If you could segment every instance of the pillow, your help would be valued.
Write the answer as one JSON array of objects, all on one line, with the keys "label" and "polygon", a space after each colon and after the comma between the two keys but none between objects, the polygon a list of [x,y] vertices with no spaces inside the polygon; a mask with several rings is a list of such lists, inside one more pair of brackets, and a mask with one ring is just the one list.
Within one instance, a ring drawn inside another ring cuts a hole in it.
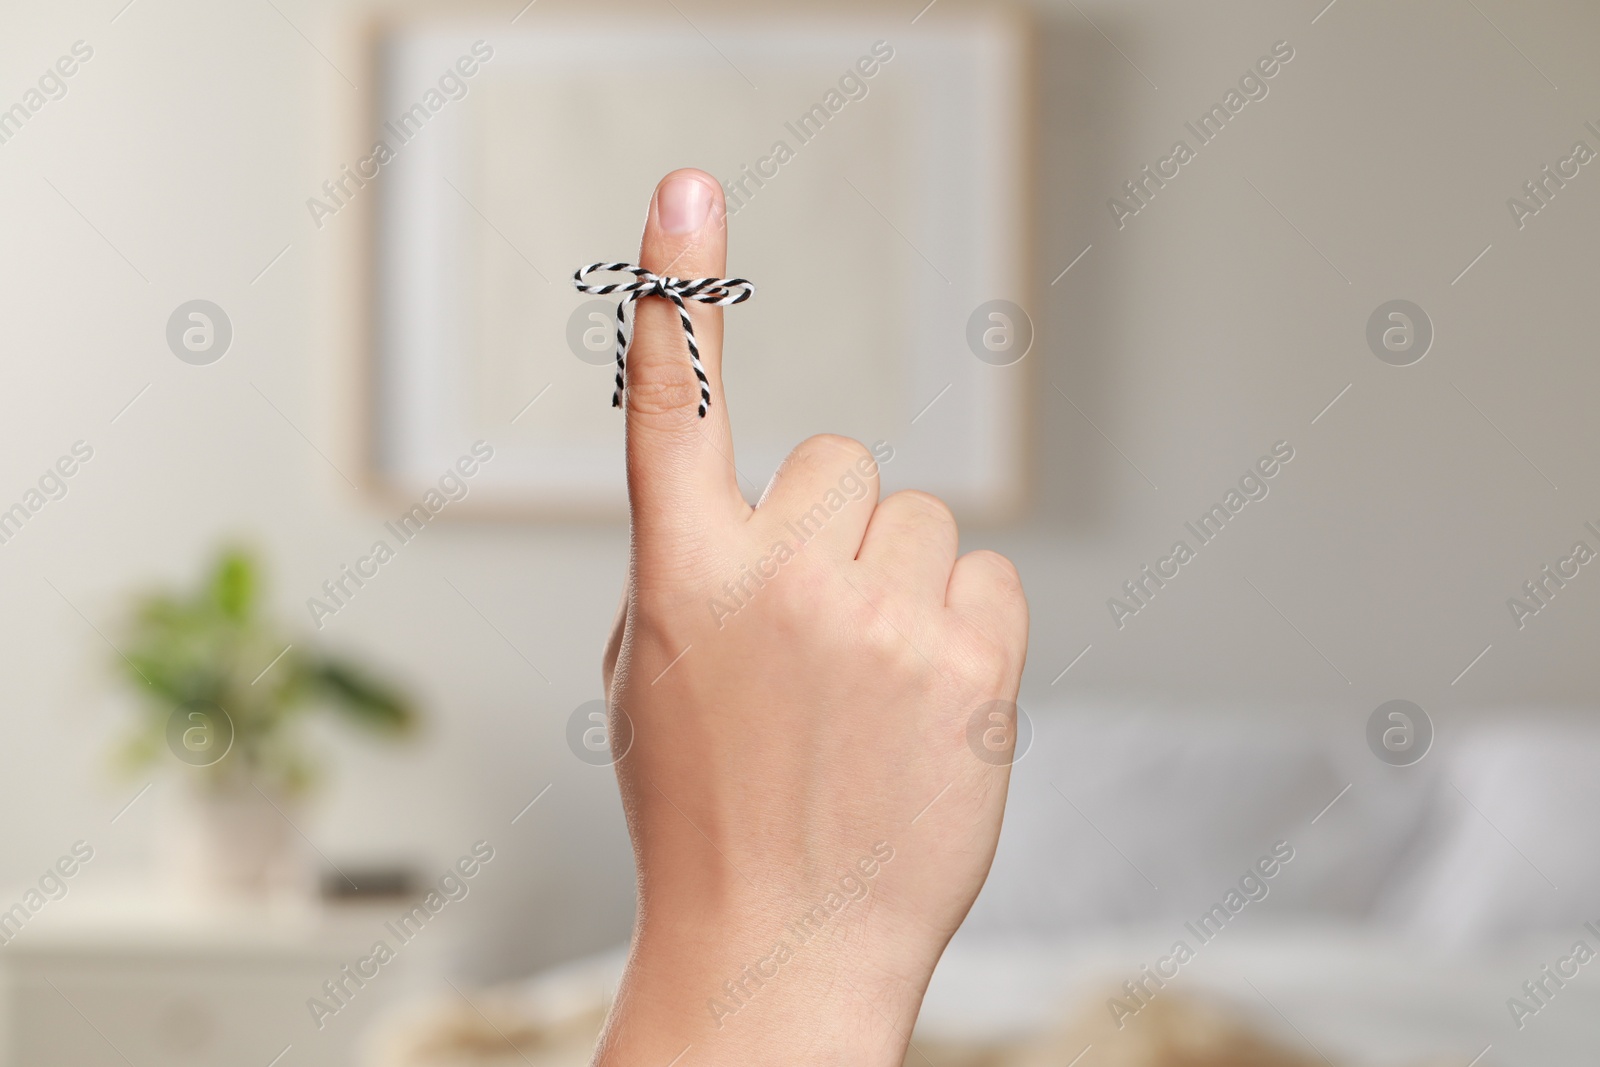
[{"label": "pillow", "polygon": [[972,936],[1003,932],[1054,932],[1167,917],[1198,919],[1281,841],[1294,855],[1267,883],[1267,896],[1250,908],[1367,915],[1422,823],[1431,775],[1421,763],[1399,774],[1366,751],[1361,716],[1335,733],[1265,716],[1184,712],[1055,709],[1030,713],[1035,735],[1029,749],[1013,768],[1011,796],[992,874],[964,929]]},{"label": "pillow", "polygon": [[1600,921],[1600,850],[1595,846],[1600,827],[1600,728],[1586,723],[1550,718],[1531,722],[1524,718],[1518,722],[1477,727],[1465,733],[1444,758],[1438,800],[1428,826],[1428,844],[1415,871],[1400,882],[1385,913],[1412,933],[1457,946],[1506,939],[1530,933],[1566,929],[1579,938],[1584,921]]}]

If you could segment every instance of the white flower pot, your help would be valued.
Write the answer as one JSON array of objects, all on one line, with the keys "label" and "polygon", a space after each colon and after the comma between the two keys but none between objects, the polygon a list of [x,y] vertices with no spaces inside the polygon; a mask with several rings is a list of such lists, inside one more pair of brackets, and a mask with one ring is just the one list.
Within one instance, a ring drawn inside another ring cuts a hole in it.
[{"label": "white flower pot", "polygon": [[255,788],[207,789],[190,786],[175,790],[170,798],[161,847],[161,862],[170,887],[185,898],[207,903],[309,903],[315,898],[317,886],[315,855],[296,827],[305,821],[302,807],[282,797],[272,797]]}]

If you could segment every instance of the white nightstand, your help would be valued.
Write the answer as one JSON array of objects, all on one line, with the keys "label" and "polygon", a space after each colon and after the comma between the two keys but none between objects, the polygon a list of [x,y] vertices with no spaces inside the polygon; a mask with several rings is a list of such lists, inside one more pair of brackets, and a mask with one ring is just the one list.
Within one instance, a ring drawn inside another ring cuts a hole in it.
[{"label": "white nightstand", "polygon": [[[45,908],[0,951],[0,1067],[269,1067],[356,1067],[362,1030],[378,1009],[415,990],[417,980],[437,974],[445,931],[426,929],[402,945],[390,927],[409,902],[389,901],[288,913],[251,910],[184,909],[156,900],[130,896],[113,900],[64,899]],[[368,956],[379,938],[399,950],[361,986],[346,977],[343,1006],[326,995],[323,982],[343,977],[341,969]],[[314,995],[340,1008],[318,1027],[306,1002]]]}]

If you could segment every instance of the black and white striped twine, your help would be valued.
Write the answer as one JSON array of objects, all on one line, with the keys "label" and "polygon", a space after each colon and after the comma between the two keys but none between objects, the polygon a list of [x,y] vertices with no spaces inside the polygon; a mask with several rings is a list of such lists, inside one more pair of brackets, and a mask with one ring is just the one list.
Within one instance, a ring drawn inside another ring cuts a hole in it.
[{"label": "black and white striped twine", "polygon": [[[693,369],[700,386],[699,417],[705,417],[710,404],[709,384],[701,362],[695,333],[684,301],[691,300],[716,306],[737,304],[750,298],[756,292],[753,284],[743,279],[681,279],[668,276],[658,276],[637,265],[622,263],[594,263],[574,271],[574,285],[579,292],[596,295],[624,294],[617,307],[616,342],[616,375],[612,406],[621,408],[625,381],[625,361],[630,342],[624,312],[627,305],[644,297],[657,296],[669,299],[676,306],[686,340]],[[634,281],[605,284],[589,284],[585,278],[596,273],[626,273],[634,276]]]}]

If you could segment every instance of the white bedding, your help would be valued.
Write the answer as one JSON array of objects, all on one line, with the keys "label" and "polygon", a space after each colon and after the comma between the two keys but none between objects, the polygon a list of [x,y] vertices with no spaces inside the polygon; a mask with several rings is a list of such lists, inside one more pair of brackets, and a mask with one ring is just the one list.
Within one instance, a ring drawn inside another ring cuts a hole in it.
[{"label": "white bedding", "polygon": [[[1499,726],[1446,725],[1425,761],[1402,769],[1379,762],[1366,748],[1360,714],[1318,730],[1291,720],[1166,710],[1056,709],[1035,715],[1033,747],[1015,768],[1005,824],[990,880],[933,978],[917,1033],[930,1042],[1008,1042],[1044,1035],[1086,1010],[1108,1012],[1107,998],[1184,938],[1196,951],[1162,992],[1214,993],[1292,1047],[1311,1047],[1337,1067],[1570,1067],[1600,1064],[1600,958],[1581,967],[1541,1005],[1523,989],[1583,941],[1600,953],[1599,883],[1600,737],[1592,716],[1521,718]],[[517,988],[523,1015],[547,1020],[602,1003],[621,969],[620,949],[549,972]],[[1202,947],[1184,925],[1208,911],[1276,841],[1295,849],[1268,888]],[[1530,1010],[1518,1024],[1507,1003],[1515,996]]]},{"label": "white bedding", "polygon": [[[1440,1062],[1489,1067],[1592,1067],[1600,1057],[1600,960],[1585,967],[1518,1030],[1505,1003],[1583,935],[1598,949],[1600,941],[1578,928],[1569,936],[1545,935],[1492,954],[1446,954],[1396,940],[1391,934],[1353,925],[1268,922],[1228,928],[1202,948],[1156,996],[1172,991],[1209,992],[1228,998],[1261,1027],[1304,1050],[1308,1042],[1337,1065],[1359,1067]],[[960,938],[953,942],[932,981],[917,1031],[931,1039],[1009,1039],[1045,1031],[1088,1003],[1105,1011],[1108,996],[1167,951],[1186,931],[1165,923],[1097,935],[1087,939]]]},{"label": "white bedding", "polygon": [[[1583,968],[1519,1029],[1505,1005],[1510,996],[1526,996],[1521,987],[1584,935],[1599,949],[1600,940],[1581,931],[1535,937],[1493,953],[1455,954],[1400,941],[1391,933],[1356,925],[1262,920],[1221,930],[1155,995],[1205,994],[1225,1001],[1253,1026],[1304,1052],[1314,1051],[1337,1067],[1469,1067],[1593,1067],[1600,1055],[1600,959]],[[913,1042],[1010,1045],[1048,1035],[1085,1012],[1106,1011],[1109,996],[1168,951],[1177,937],[1194,941],[1179,924],[1164,922],[1069,938],[957,936],[933,976]],[[595,1012],[615,988],[624,959],[621,948],[561,966],[518,985],[514,995],[529,1018],[550,1022]],[[1093,1067],[1094,1057],[1085,1055],[1081,1067]],[[581,1048],[571,1062],[582,1063]]]}]

